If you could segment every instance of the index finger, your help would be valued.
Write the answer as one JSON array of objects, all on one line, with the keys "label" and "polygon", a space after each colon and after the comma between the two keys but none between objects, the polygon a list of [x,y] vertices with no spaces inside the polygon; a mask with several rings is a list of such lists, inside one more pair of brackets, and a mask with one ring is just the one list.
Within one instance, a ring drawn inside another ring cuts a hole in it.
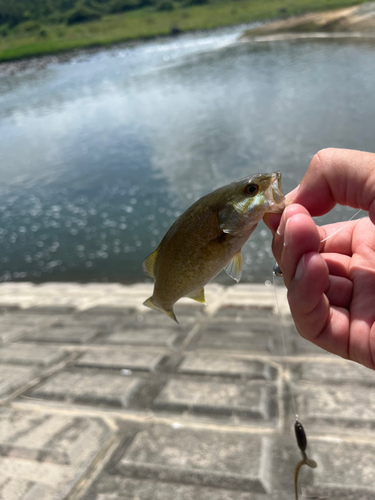
[{"label": "index finger", "polygon": [[293,201],[302,205],[309,211],[312,216],[318,216],[327,213],[337,204],[358,208],[368,211],[371,220],[375,225],[375,154],[359,151],[332,148],[322,150],[314,156],[302,181]]}]

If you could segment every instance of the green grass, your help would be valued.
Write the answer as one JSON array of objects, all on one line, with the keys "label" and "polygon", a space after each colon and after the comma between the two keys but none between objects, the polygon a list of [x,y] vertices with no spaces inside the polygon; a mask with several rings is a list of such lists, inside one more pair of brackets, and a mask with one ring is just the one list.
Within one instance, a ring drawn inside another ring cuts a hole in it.
[{"label": "green grass", "polygon": [[204,30],[219,27],[300,14],[341,8],[363,3],[365,1],[340,0],[238,0],[231,1],[215,0],[204,5],[185,7],[175,2],[175,9],[171,11],[157,11],[153,6],[121,14],[106,16],[99,20],[69,26],[62,24],[45,25],[35,29],[35,32],[22,31],[22,25],[2,35],[0,30],[0,61],[14,60],[39,55],[57,53],[79,48],[102,46],[108,46],[115,43],[126,41],[151,38],[170,34],[172,26],[178,27],[182,31]]}]

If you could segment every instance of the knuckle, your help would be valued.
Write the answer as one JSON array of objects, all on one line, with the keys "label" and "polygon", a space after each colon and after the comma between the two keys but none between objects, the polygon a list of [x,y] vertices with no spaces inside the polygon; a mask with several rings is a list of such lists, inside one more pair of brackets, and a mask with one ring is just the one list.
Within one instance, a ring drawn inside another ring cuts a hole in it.
[{"label": "knuckle", "polygon": [[326,148],[317,152],[313,157],[310,163],[309,168],[309,169],[316,170],[320,170],[325,168],[329,168],[329,166],[331,163],[336,150],[334,149],[336,148]]}]

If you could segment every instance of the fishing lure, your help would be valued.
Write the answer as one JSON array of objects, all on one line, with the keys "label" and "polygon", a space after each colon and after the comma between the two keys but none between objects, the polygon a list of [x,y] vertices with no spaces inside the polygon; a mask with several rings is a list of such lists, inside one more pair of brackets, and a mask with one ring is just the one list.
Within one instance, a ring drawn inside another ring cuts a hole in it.
[{"label": "fishing lure", "polygon": [[294,476],[295,496],[296,500],[299,498],[298,493],[298,478],[299,472],[302,466],[306,465],[312,468],[317,468],[317,463],[313,460],[308,458],[306,453],[307,443],[307,439],[306,434],[302,425],[298,420],[297,417],[294,426],[295,434],[298,446],[301,452],[302,458],[295,466]]}]

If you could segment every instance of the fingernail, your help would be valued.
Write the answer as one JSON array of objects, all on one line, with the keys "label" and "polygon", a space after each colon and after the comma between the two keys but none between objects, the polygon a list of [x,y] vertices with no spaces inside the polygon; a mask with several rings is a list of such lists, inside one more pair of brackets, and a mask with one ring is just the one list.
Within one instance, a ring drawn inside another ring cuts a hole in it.
[{"label": "fingernail", "polygon": [[285,219],[284,212],[281,218],[279,226],[276,232],[279,236],[283,236],[285,229]]},{"label": "fingernail", "polygon": [[304,259],[305,261],[305,256],[303,255],[299,262],[297,267],[296,270],[294,278],[296,280],[298,280],[302,278],[305,268],[305,264]]},{"label": "fingernail", "polygon": [[286,200],[287,198],[288,202],[292,202],[294,199],[300,187],[300,183],[298,186],[286,195]]},{"label": "fingernail", "polygon": [[285,224],[284,231],[283,230],[284,234],[284,240],[283,245],[286,247],[287,246],[289,237],[288,236],[288,232],[287,227],[290,219],[288,219]]}]

